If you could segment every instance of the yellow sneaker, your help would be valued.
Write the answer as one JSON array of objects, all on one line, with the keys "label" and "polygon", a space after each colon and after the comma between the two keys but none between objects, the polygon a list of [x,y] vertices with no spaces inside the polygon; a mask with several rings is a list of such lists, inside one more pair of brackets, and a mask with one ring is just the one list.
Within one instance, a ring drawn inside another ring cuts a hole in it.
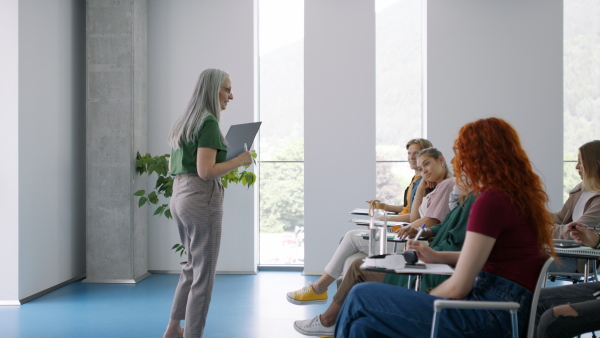
[{"label": "yellow sneaker", "polygon": [[286,297],[289,302],[299,305],[318,304],[326,303],[328,298],[327,291],[326,291],[321,294],[317,294],[314,290],[313,285],[309,282],[306,286],[299,290],[298,291],[288,292]]}]

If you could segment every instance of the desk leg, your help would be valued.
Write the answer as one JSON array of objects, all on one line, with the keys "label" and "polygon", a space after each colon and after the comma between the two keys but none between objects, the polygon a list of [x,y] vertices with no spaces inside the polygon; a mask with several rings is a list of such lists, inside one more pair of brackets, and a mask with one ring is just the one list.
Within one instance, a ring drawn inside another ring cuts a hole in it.
[{"label": "desk leg", "polygon": [[584,267],[584,283],[587,283],[589,280],[589,264],[590,260],[588,259],[586,259]]},{"label": "desk leg", "polygon": [[421,274],[420,274],[416,276],[415,289],[415,291],[419,291],[420,290]]},{"label": "desk leg", "polygon": [[396,254],[397,252],[397,246],[398,242],[394,242],[393,253]]}]

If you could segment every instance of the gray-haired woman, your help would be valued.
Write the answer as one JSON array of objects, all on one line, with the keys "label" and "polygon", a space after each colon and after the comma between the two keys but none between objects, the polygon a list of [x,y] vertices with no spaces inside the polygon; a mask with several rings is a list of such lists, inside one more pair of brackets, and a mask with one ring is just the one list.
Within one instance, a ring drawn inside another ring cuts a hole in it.
[{"label": "gray-haired woman", "polygon": [[[170,163],[170,173],[175,175],[170,209],[179,231],[181,242],[186,249],[188,262],[183,268],[175,294],[169,322],[164,337],[202,337],[211,298],[220,243],[223,209],[224,190],[220,182],[219,177],[241,166],[252,164],[252,157],[248,151],[226,162],[226,143],[219,127],[220,113],[233,98],[231,90],[231,81],[227,73],[218,69],[206,69],[200,75],[191,99],[186,110],[179,118],[171,130],[168,140],[172,148]],[[181,319],[186,321],[185,332],[180,325]]]}]

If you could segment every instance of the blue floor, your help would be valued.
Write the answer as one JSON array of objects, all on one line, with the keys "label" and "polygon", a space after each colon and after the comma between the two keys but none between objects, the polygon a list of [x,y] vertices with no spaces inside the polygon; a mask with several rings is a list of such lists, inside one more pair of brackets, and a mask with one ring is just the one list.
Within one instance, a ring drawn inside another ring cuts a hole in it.
[{"label": "blue floor", "polygon": [[[137,284],[92,284],[75,282],[20,306],[0,306],[0,338],[53,338],[88,337],[92,338],[135,337],[162,337],[168,321],[171,303],[178,278],[176,274],[154,274]],[[315,282],[318,276],[304,276],[297,272],[263,272],[253,275],[217,275],[212,301],[204,336],[208,338],[217,337],[240,338],[303,337],[292,328],[293,320],[311,318],[326,310],[335,291],[335,283],[330,287],[331,293],[327,304],[304,306],[293,305],[285,300],[285,293],[301,287],[308,281]],[[565,284],[548,282],[548,286]],[[591,337],[590,333],[581,337]]]},{"label": "blue floor", "polygon": [[[172,299],[178,278],[176,274],[154,274],[135,285],[121,284],[92,284],[75,282],[20,306],[0,306],[0,338],[103,337],[162,337],[168,321]],[[254,337],[303,337],[292,328],[293,320],[311,318],[324,311],[329,304],[299,306],[286,302],[285,293],[301,287],[308,281],[315,282],[318,276],[304,276],[299,272],[262,272],[254,275],[217,275],[211,306],[205,330],[205,337]]]}]

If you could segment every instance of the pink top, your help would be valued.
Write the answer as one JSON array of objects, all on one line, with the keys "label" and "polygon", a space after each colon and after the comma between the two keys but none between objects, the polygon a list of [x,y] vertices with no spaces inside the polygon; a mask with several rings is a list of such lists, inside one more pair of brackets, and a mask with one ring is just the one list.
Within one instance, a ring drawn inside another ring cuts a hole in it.
[{"label": "pink top", "polygon": [[538,278],[542,263],[541,255],[537,241],[537,235],[535,230],[525,219],[521,211],[505,195],[493,190],[487,190],[482,193],[473,204],[471,209],[467,227],[467,231],[478,233],[497,239],[482,270],[517,283],[533,292]]},{"label": "pink top", "polygon": [[[433,191],[428,194],[424,199],[419,210],[420,218],[427,217],[436,219],[442,223],[446,216],[450,211],[449,202],[449,198],[454,186],[454,178],[448,178],[437,185]],[[421,182],[421,184],[426,184],[425,182]]]}]

